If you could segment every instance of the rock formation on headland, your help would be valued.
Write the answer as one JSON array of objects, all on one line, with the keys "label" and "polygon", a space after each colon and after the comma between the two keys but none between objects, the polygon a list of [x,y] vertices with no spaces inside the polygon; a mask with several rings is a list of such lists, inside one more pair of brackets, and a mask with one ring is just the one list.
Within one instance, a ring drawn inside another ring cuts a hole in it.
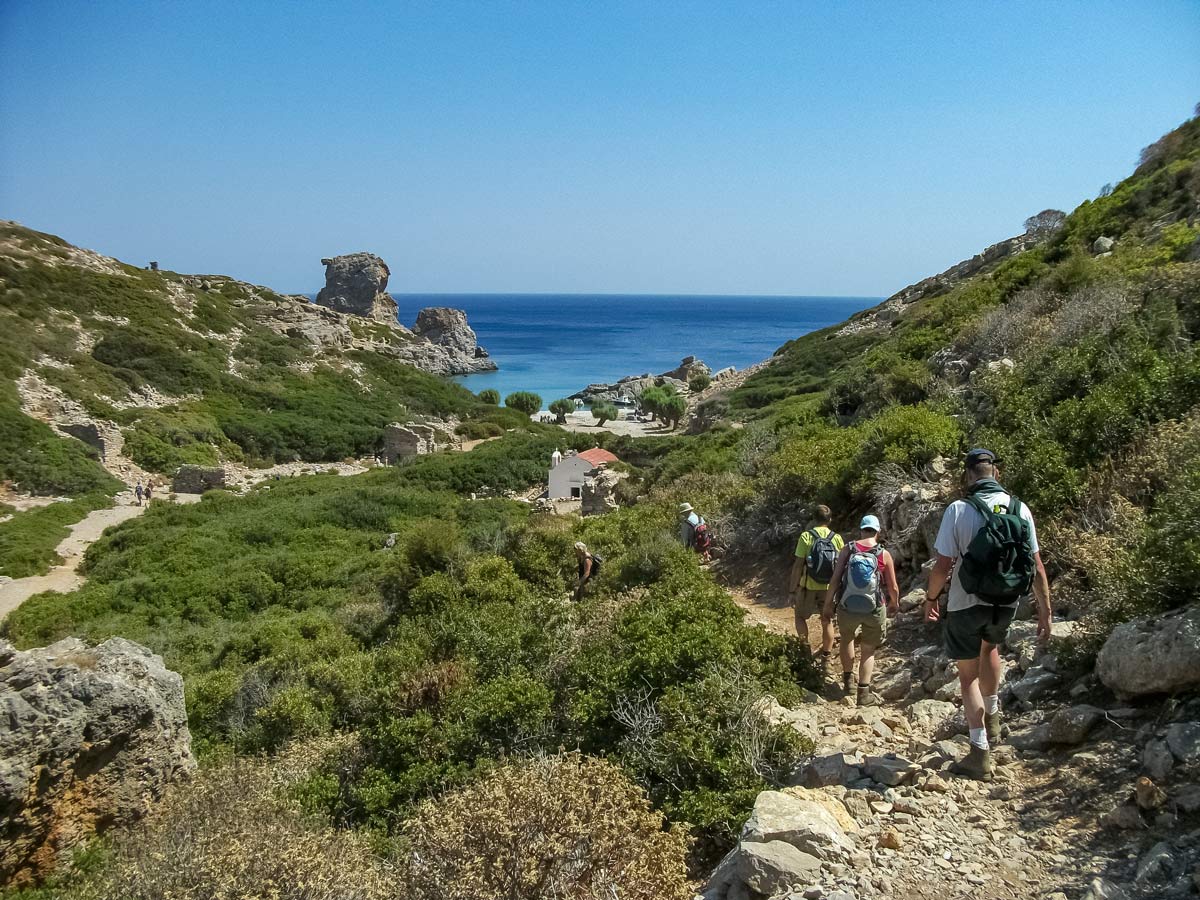
[{"label": "rock formation on headland", "polygon": [[169,784],[194,770],[181,676],[165,668],[160,657],[125,639],[113,638],[92,649],[73,637],[44,648],[21,652],[0,640],[0,884],[23,884],[51,870],[70,850],[100,831],[139,819]]},{"label": "rock formation on headland", "polygon": [[[698,375],[711,375],[711,370],[707,365],[693,356],[687,356],[675,369],[656,375],[648,373],[627,376],[614,383],[595,383],[572,395],[570,399],[579,399],[589,404],[599,401],[611,401],[630,400],[648,388],[658,386],[672,387],[678,392],[685,395],[689,392],[688,381]],[[731,373],[731,369],[722,372]]]},{"label": "rock formation on headland", "polygon": [[[321,260],[326,267],[326,284],[316,297],[316,310],[311,303],[301,310],[289,305],[277,308],[275,317],[281,324],[283,333],[303,337],[321,346],[343,349],[369,344],[369,349],[395,356],[417,368],[440,375],[460,375],[497,369],[486,351],[480,347],[463,311],[451,308],[433,307],[419,310],[414,331],[410,331],[399,323],[397,303],[386,290],[390,273],[387,264],[375,254],[359,252]],[[387,326],[390,332],[364,334],[342,316],[361,318]]]},{"label": "rock formation on headland", "polygon": [[320,260],[326,267],[326,285],[317,295],[316,303],[339,312],[348,313],[387,323],[396,323],[398,308],[396,302],[386,290],[390,272],[385,262],[375,254],[359,252]]}]

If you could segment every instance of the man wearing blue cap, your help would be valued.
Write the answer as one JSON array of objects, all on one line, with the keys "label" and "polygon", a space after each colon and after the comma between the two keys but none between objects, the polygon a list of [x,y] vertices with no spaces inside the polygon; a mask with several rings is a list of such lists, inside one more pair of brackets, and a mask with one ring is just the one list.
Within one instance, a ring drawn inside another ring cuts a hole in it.
[{"label": "man wearing blue cap", "polygon": [[[999,687],[1002,668],[998,648],[1005,640],[1021,595],[1031,587],[1037,600],[1038,638],[1045,641],[1049,637],[1051,613],[1048,579],[1040,555],[1033,516],[1026,506],[1007,492],[997,479],[1000,462],[992,451],[980,447],[967,454],[965,476],[966,498],[954,502],[945,510],[935,545],[937,560],[929,578],[925,617],[930,622],[940,619],[938,598],[949,579],[950,589],[943,631],[947,655],[957,663],[964,708],[970,732],[969,754],[951,768],[955,774],[987,781],[994,776],[990,750],[1001,738]],[[992,535],[1009,536],[1000,559],[985,560]],[[985,563],[991,571],[981,571]]]},{"label": "man wearing blue cap", "polygon": [[867,515],[860,522],[860,538],[846,545],[839,555],[825,600],[824,617],[832,619],[836,605],[845,696],[851,696],[856,639],[860,645],[860,653],[857,701],[858,706],[876,705],[879,701],[870,688],[874,665],[874,654],[886,636],[888,615],[898,613],[899,593],[893,557],[877,542],[881,524],[875,515]]}]

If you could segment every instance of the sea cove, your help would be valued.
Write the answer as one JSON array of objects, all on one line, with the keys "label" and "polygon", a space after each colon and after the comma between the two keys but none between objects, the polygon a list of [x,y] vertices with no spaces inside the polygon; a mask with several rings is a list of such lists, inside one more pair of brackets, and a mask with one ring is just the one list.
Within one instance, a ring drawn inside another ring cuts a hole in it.
[{"label": "sea cove", "polygon": [[781,344],[796,336],[827,327],[877,303],[880,298],[782,296],[734,296],[526,294],[397,295],[401,320],[407,324],[417,309],[431,305],[463,309],[480,342],[498,366],[498,371],[457,378],[474,392],[493,387],[503,396],[515,390],[535,390],[545,402],[573,394],[593,382],[615,381],[625,375],[672,370],[684,356],[695,355],[715,370],[730,366],[741,368],[770,357]]}]

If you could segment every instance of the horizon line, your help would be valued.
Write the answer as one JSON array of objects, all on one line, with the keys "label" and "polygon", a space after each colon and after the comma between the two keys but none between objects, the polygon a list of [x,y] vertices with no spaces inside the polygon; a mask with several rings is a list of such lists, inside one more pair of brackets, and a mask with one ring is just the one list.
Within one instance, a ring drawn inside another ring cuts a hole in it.
[{"label": "horizon line", "polygon": [[[659,292],[625,292],[603,291],[599,292],[563,291],[494,291],[454,291],[406,292],[388,291],[393,297],[656,297],[742,299],[819,299],[850,300],[886,300],[889,295],[800,294],[716,293]],[[291,292],[306,296],[318,294],[319,290]]]}]

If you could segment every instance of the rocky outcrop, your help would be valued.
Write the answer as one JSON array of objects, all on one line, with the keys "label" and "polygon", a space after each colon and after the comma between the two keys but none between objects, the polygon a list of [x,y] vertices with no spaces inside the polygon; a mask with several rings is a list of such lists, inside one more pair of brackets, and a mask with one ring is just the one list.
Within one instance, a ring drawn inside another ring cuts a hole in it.
[{"label": "rocky outcrop", "polygon": [[585,516],[600,515],[613,511],[619,507],[615,494],[617,486],[622,478],[627,477],[625,473],[618,473],[601,468],[594,477],[586,481],[581,490],[581,515]]},{"label": "rocky outcrop", "polygon": [[444,348],[457,368],[474,371],[494,369],[494,364],[487,364],[489,356],[487,350],[479,346],[475,332],[468,324],[466,313],[458,309],[442,307],[430,307],[419,310],[413,333],[438,347]]},{"label": "rocky outcrop", "polygon": [[224,468],[216,467],[205,467],[188,464],[180,467],[173,476],[172,489],[175,493],[194,494],[202,494],[209,490],[215,490],[224,489],[226,482],[226,473]]},{"label": "rocky outcrop", "polygon": [[853,316],[850,321],[837,332],[839,337],[888,325],[904,313],[906,307],[924,298],[946,292],[962,281],[992,269],[1004,260],[1030,249],[1045,239],[1026,234],[1022,234],[991,245],[980,253],[949,268],[941,273],[922,280],[901,290],[876,307]]},{"label": "rocky outcrop", "polygon": [[195,766],[190,747],[181,676],[165,668],[161,658],[135,643],[115,637],[92,649],[77,639],[69,638],[47,647],[23,652],[0,640],[0,882],[24,883],[47,873],[67,852],[96,833],[138,819],[171,782],[188,774]]},{"label": "rocky outcrop", "polygon": [[651,387],[668,387],[685,396],[689,393],[688,379],[698,374],[709,374],[710,370],[706,364],[692,356],[684,357],[679,366],[672,370],[656,375],[649,373],[627,376],[614,383],[594,383],[572,395],[569,399],[579,399],[589,404],[600,401],[619,402],[633,401],[640,393]]},{"label": "rocky outcrop", "polygon": [[390,270],[381,258],[372,253],[360,252],[320,260],[326,267],[326,285],[317,295],[316,304],[339,311],[386,323],[396,323],[398,308],[393,298],[386,291]]},{"label": "rocky outcrop", "polygon": [[1200,686],[1200,605],[1193,605],[1182,610],[1162,616],[1139,618],[1117,626],[1106,641],[1097,657],[1096,672],[1104,684],[1119,695],[1134,696],[1172,693]]}]

